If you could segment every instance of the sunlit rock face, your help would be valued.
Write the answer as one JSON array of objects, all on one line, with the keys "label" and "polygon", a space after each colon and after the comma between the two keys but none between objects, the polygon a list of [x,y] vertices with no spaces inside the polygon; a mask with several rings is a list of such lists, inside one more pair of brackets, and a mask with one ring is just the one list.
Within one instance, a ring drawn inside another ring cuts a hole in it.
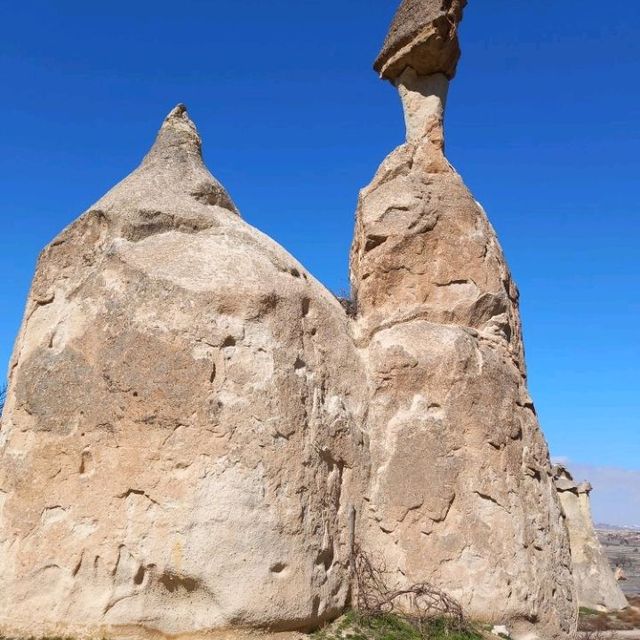
[{"label": "sunlit rock face", "polygon": [[[411,13],[406,1],[398,13],[377,69],[397,87],[403,102],[408,140],[384,160],[372,182],[360,194],[351,260],[352,285],[358,308],[358,345],[366,355],[370,394],[367,424],[371,445],[372,474],[361,523],[361,535],[369,552],[382,555],[400,586],[427,580],[457,596],[469,616],[494,623],[507,622],[515,637],[569,638],[575,630],[576,611],[567,533],[554,486],[548,451],[527,389],[517,291],[496,236],[486,216],[444,155],[443,121],[448,85],[457,61],[457,25],[450,20],[461,18],[461,3],[420,2],[424,14]],[[437,33],[438,47],[425,46],[424,39],[403,39],[403,47],[392,45],[404,33]],[[440,8],[448,7],[448,19],[442,22]]]},{"label": "sunlit rock face", "polygon": [[22,635],[95,633],[129,624],[175,634],[214,628],[256,626],[274,629],[306,629],[336,616],[348,602],[351,510],[360,497],[362,386],[363,373],[341,304],[283,249],[241,219],[227,194],[202,164],[199,136],[182,106],[168,115],[154,146],[139,168],[56,238],[42,253],[12,363],[9,393],[1,430],[0,497],[0,629]]},{"label": "sunlit rock face", "polygon": [[249,627],[272,631],[313,629],[341,614],[350,602],[354,547],[383,559],[396,585],[429,581],[460,600],[468,617],[508,626],[514,638],[569,639],[575,630],[576,610],[568,538],[545,443],[527,390],[517,291],[490,223],[444,155],[443,120],[448,87],[459,57],[457,32],[465,0],[406,0],[401,6],[375,68],[399,90],[405,111],[408,141],[390,154],[360,198],[351,257],[352,297],[348,317],[340,303],[282,248],[242,220],[228,194],[202,164],[200,137],[182,105],[170,112],[152,149],[138,168],[57,237],[40,258],[11,365],[9,390],[0,432],[0,635],[97,637],[216,632],[228,640]]},{"label": "sunlit rock face", "polygon": [[617,611],[626,608],[629,604],[620,587],[598,539],[593,522],[590,499],[592,487],[589,483],[576,483],[566,467],[557,464],[554,468],[555,483],[565,515],[570,538],[573,571],[579,605],[590,609],[608,611]]}]

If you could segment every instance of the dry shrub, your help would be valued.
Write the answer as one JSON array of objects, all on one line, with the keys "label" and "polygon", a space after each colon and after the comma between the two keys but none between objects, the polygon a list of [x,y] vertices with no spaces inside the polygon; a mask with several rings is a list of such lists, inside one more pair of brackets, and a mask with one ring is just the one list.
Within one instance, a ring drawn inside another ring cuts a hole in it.
[{"label": "dry shrub", "polygon": [[335,294],[335,296],[345,311],[347,315],[351,318],[356,318],[358,314],[358,305],[356,297],[349,291],[342,290]]},{"label": "dry shrub", "polygon": [[355,602],[358,614],[371,617],[394,616],[409,623],[426,637],[429,629],[433,627],[435,620],[449,631],[457,632],[470,630],[464,619],[462,608],[459,603],[443,591],[427,583],[417,583],[408,587],[397,589],[388,586],[388,572],[383,560],[379,558],[374,559],[360,549],[355,549],[352,566],[354,576]]},{"label": "dry shrub", "polygon": [[636,628],[640,629],[640,598],[636,597],[637,598],[628,598],[631,606],[617,614],[618,618],[632,628]]},{"label": "dry shrub", "polygon": [[[580,614],[579,629],[581,632],[594,634],[588,638],[595,638],[604,637],[604,632],[629,631],[636,629],[640,629],[640,608],[636,605],[640,604],[640,599],[630,597],[628,599],[630,604],[629,608],[620,611],[606,612],[599,612],[586,609],[581,609]],[[584,634],[580,637],[587,638]],[[596,635],[600,632],[600,636]]]}]

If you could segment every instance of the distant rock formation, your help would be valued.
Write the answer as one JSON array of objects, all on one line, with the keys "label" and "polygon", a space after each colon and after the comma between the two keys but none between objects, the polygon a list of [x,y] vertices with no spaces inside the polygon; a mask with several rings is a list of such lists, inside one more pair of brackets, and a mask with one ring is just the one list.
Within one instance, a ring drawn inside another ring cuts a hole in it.
[{"label": "distant rock formation", "polygon": [[614,574],[614,577],[617,582],[626,582],[627,578],[626,574],[624,570],[621,566],[616,566]]},{"label": "distant rock formation", "polygon": [[570,541],[573,571],[579,605],[591,609],[610,611],[620,610],[629,607],[628,603],[618,584],[619,576],[618,572],[614,573],[605,555],[594,528],[590,503],[590,494],[592,487],[588,482],[577,484],[567,468],[557,464],[554,468],[555,483],[565,515],[570,537]]},{"label": "distant rock formation", "polygon": [[170,112],[143,164],[52,241],[40,258],[11,365],[10,384],[0,435],[0,633],[6,635],[138,636],[148,631],[174,635],[222,630],[229,639],[239,629],[310,630],[338,616],[349,605],[354,547],[383,558],[397,584],[428,581],[458,598],[469,616],[509,628],[514,638],[569,639],[576,628],[576,611],[569,545],[546,446],[527,390],[517,292],[494,232],[485,215],[444,156],[443,120],[447,89],[459,56],[457,31],[464,0],[404,1],[375,67],[399,89],[405,111],[408,140],[385,160],[373,181],[361,194],[351,258],[352,299],[347,309],[282,248],[243,221],[228,194],[203,165],[200,139],[183,105]]}]

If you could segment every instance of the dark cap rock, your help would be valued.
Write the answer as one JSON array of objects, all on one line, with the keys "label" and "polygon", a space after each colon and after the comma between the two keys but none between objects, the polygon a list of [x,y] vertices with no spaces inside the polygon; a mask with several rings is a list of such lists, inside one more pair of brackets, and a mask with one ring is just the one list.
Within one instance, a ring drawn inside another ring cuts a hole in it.
[{"label": "dark cap rock", "polygon": [[407,67],[411,67],[420,75],[443,73],[449,78],[454,77],[460,54],[457,32],[467,0],[403,0],[393,20],[382,50],[373,66],[383,79],[395,81]]}]

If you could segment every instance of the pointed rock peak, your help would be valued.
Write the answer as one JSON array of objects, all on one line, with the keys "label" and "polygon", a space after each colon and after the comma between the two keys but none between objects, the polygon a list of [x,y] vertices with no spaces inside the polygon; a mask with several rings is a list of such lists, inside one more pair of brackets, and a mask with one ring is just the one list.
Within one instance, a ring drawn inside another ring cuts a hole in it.
[{"label": "pointed rock peak", "polygon": [[162,129],[171,128],[185,128],[193,132],[194,136],[200,140],[195,125],[191,119],[189,118],[186,105],[180,103],[172,109],[163,122]]},{"label": "pointed rock peak", "polygon": [[[195,219],[203,215],[207,220],[211,213],[200,209],[202,205],[217,206],[238,214],[238,210],[225,189],[205,166],[202,155],[202,142],[195,125],[189,117],[184,104],[178,104],[165,118],[153,145],[138,167],[93,206],[122,217],[123,212],[142,212],[142,219],[150,211],[168,213],[175,222],[196,229],[202,222]],[[138,214],[130,213],[133,218]]]},{"label": "pointed rock peak", "polygon": [[165,159],[174,158],[179,155],[194,156],[201,158],[202,143],[196,127],[188,115],[186,105],[180,103],[166,116],[154,143],[144,162],[155,160],[159,158]]},{"label": "pointed rock peak", "polygon": [[187,112],[187,106],[183,103],[179,103],[170,112],[165,120],[168,120],[172,118],[179,118],[189,120]]},{"label": "pointed rock peak", "polygon": [[382,49],[374,65],[375,70],[385,79],[395,82],[407,67],[412,67],[418,75],[444,74],[450,79],[454,76],[460,55],[460,51],[457,32],[467,0],[403,0],[394,18]]}]

